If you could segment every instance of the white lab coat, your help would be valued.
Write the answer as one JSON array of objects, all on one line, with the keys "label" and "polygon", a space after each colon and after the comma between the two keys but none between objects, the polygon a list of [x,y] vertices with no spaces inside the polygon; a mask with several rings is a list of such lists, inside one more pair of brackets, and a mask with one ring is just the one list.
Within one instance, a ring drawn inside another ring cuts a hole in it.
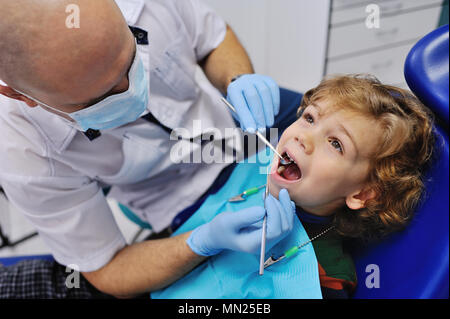
[{"label": "white lab coat", "polygon": [[[126,243],[115,221],[102,191],[103,186],[112,185],[110,195],[133,210],[141,219],[151,224],[156,232],[169,225],[176,214],[193,203],[212,183],[226,163],[204,164],[186,163],[174,164],[169,155],[171,147],[179,141],[169,141],[169,135],[159,126],[141,119],[119,128],[103,131],[100,137],[92,141],[58,117],[39,108],[29,108],[24,103],[0,96],[0,181],[9,199],[37,229],[57,261],[65,265],[74,264],[83,272],[95,271],[105,265]],[[219,101],[220,93],[207,81],[199,70],[197,63],[222,42],[226,32],[226,23],[199,0],[116,0],[129,25],[149,31],[149,46],[139,45],[138,52],[143,58],[145,67],[150,77],[150,92],[148,109],[161,123],[170,128],[187,128],[189,138],[198,135],[193,129],[193,120],[202,120],[202,132],[213,127],[222,131],[224,137],[228,137],[224,128],[234,128],[235,124],[228,110]]]}]

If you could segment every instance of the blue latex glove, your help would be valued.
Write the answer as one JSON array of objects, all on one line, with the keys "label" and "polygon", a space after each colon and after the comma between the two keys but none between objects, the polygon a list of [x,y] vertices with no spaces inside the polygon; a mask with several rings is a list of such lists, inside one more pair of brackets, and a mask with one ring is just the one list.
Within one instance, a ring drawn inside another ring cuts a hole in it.
[{"label": "blue latex glove", "polygon": [[[262,232],[262,221],[266,212],[263,207],[254,206],[237,212],[227,212],[219,214],[210,222],[195,229],[187,240],[187,243],[196,254],[206,256],[211,256],[219,253],[225,249],[255,254],[260,252]],[[266,198],[267,216],[266,245],[266,250],[268,250],[281,240],[292,230],[294,221],[295,211],[295,205],[290,199],[288,192],[283,188],[279,194],[279,201],[270,195]]]},{"label": "blue latex glove", "polygon": [[279,113],[280,105],[280,91],[278,86],[274,80],[267,76],[255,74],[247,74],[241,76],[230,84],[227,89],[227,99],[235,108],[242,130],[254,133],[256,129],[263,131],[268,127],[272,127],[274,123],[274,117]]}]

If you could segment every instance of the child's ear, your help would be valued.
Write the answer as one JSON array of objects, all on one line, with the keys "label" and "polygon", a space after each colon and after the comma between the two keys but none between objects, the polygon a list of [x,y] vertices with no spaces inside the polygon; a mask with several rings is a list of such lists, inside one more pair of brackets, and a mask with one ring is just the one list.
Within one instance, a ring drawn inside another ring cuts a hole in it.
[{"label": "child's ear", "polygon": [[349,208],[353,210],[357,210],[365,207],[366,201],[372,199],[376,197],[376,193],[374,189],[369,187],[357,191],[346,197],[346,203]]}]

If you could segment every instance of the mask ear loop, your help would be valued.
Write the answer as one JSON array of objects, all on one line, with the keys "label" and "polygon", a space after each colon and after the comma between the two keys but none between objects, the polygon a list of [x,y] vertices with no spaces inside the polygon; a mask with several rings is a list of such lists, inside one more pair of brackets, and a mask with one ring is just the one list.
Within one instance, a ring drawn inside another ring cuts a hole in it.
[{"label": "mask ear loop", "polygon": [[59,110],[44,103],[16,89],[13,89],[17,92],[23,95],[36,103],[42,108],[43,106],[59,114],[54,114],[60,118],[70,126],[75,129],[82,131],[81,128],[76,121],[72,119],[72,121],[71,121],[66,118],[59,115],[60,114],[63,114],[71,118],[70,113],[67,113],[63,111]]}]

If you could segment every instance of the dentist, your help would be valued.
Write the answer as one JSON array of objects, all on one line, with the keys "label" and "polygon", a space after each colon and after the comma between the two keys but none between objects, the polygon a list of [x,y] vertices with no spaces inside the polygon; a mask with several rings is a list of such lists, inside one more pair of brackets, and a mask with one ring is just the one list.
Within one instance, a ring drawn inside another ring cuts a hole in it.
[{"label": "dentist", "polygon": [[[194,120],[202,120],[202,127],[213,127],[220,130],[235,127],[233,117],[220,101],[221,93],[235,105],[241,127],[250,132],[272,126],[281,106],[279,88],[270,77],[255,74],[248,56],[231,29],[210,9],[198,0],[77,0],[63,1],[0,0],[0,182],[9,200],[33,224],[59,264],[66,266],[75,265],[87,281],[103,293],[119,297],[130,297],[166,286],[188,272],[207,257],[228,249],[257,253],[260,245],[261,221],[265,213],[263,207],[254,207],[235,213],[222,213],[210,222],[187,234],[128,245],[118,227],[101,189],[111,187],[109,195],[132,210],[142,222],[150,224],[155,232],[163,231],[171,222],[177,213],[196,202],[199,197],[208,190],[228,163],[192,164],[170,158],[170,151],[176,142],[169,138],[175,128],[186,128],[189,132],[182,138],[188,141],[198,136],[198,132],[189,130]],[[287,192],[268,202],[267,245],[268,249],[284,237],[292,227],[294,212]],[[79,28],[68,25],[68,4],[79,9]]]}]

